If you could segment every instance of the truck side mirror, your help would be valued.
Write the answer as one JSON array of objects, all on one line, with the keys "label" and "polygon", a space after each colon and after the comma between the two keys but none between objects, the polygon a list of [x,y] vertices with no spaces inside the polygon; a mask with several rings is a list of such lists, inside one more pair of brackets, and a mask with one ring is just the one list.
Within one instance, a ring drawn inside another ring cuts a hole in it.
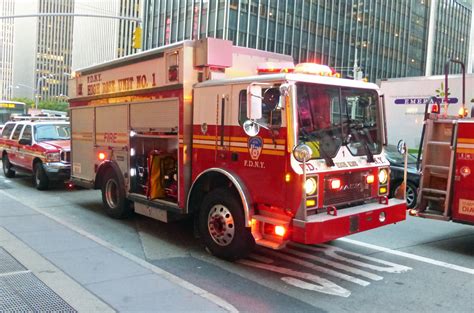
[{"label": "truck side mirror", "polygon": [[247,118],[251,120],[256,120],[262,118],[262,87],[260,86],[251,84],[247,89]]},{"label": "truck side mirror", "polygon": [[286,97],[288,96],[289,92],[289,88],[290,88],[289,84],[282,84],[279,89],[280,91],[279,104],[278,102],[277,109],[284,109],[286,106]]}]

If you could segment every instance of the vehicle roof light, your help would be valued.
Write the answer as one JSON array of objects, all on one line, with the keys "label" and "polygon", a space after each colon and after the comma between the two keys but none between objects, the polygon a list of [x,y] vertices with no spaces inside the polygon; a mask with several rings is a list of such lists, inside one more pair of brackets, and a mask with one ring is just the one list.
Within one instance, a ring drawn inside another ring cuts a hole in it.
[{"label": "vehicle roof light", "polygon": [[308,74],[324,76],[335,77],[339,78],[341,75],[335,71],[336,70],[326,65],[319,64],[315,63],[300,63],[296,65],[294,72],[297,73],[304,74]]},{"label": "vehicle roof light", "polygon": [[431,108],[431,113],[435,113],[438,114],[440,113],[440,109],[438,104],[436,103],[434,103]]},{"label": "vehicle roof light", "polygon": [[294,64],[291,62],[265,62],[267,63],[262,63],[257,66],[257,70],[258,74],[267,74],[282,73],[286,73],[293,72],[294,68]]}]

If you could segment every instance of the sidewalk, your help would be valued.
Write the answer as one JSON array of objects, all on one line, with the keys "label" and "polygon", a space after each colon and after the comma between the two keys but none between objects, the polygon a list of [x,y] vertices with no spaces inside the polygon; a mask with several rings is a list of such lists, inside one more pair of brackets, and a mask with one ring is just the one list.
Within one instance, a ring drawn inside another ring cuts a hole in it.
[{"label": "sidewalk", "polygon": [[22,204],[0,190],[0,312],[18,311],[108,312],[123,311],[217,312],[236,311],[233,307],[223,300],[143,260],[133,256],[81,230],[58,221]]}]

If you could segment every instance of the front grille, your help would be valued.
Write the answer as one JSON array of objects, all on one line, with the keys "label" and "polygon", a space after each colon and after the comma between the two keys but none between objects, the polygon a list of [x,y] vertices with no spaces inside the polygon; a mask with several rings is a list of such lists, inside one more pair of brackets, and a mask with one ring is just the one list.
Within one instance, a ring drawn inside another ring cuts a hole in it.
[{"label": "front grille", "polygon": [[70,163],[70,151],[62,151],[61,154],[61,162],[68,163]]},{"label": "front grille", "polygon": [[[352,172],[336,174],[331,174],[324,177],[324,200],[323,202],[325,206],[330,205],[340,205],[352,202],[361,201],[371,197],[371,186],[366,183],[366,176],[370,173],[367,171],[360,172]],[[331,179],[341,179],[341,187],[336,190],[331,189]]]}]

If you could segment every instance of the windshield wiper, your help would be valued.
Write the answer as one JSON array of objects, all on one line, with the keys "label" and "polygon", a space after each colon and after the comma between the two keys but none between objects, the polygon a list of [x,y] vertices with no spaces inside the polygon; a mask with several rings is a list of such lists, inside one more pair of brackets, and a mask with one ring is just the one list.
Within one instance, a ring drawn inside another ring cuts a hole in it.
[{"label": "windshield wiper", "polygon": [[[301,129],[302,134],[306,137],[309,138],[311,142],[314,142],[314,144],[313,144],[318,150],[325,161],[327,166],[331,167],[335,165],[334,161],[332,159],[324,149],[322,146],[322,144],[315,136],[310,133],[307,132],[303,129]],[[318,143],[320,144],[316,144],[316,140]]]},{"label": "windshield wiper", "polygon": [[[354,128],[353,130],[355,130],[358,134],[363,136],[361,139],[362,144],[366,153],[367,159],[368,162],[371,163],[375,162],[372,151],[371,151],[366,138],[367,138],[367,136],[363,130],[358,130]],[[347,146],[352,140],[352,135],[353,134],[349,133],[344,141],[344,144]]]}]

